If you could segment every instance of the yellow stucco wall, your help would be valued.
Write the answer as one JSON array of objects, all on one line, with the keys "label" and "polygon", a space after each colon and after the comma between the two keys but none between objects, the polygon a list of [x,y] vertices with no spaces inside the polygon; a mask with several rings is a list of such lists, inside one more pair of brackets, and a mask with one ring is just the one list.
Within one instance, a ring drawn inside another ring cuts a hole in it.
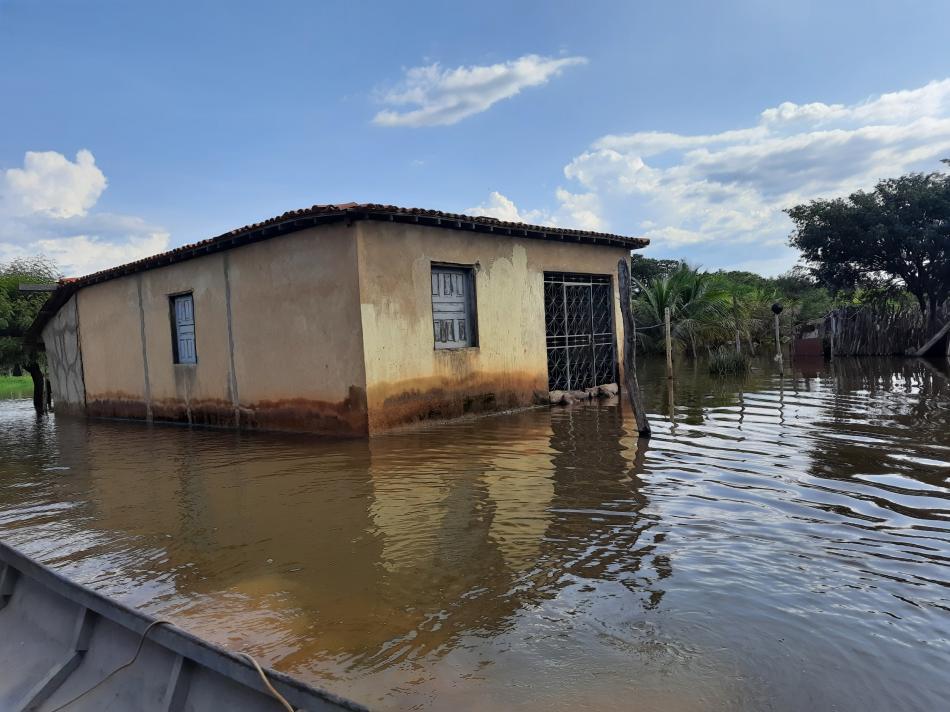
[{"label": "yellow stucco wall", "polygon": [[[311,229],[87,287],[79,292],[80,322],[88,325],[82,332],[83,354],[90,359],[86,376],[88,410],[92,415],[140,417],[210,424],[365,435],[367,429],[357,273],[355,229],[339,225]],[[173,364],[169,295],[184,292],[193,293],[196,325],[197,364]]]},{"label": "yellow stucco wall", "polygon": [[[425,418],[450,418],[469,412],[519,407],[539,401],[548,391],[544,315],[543,272],[554,271],[615,275],[618,260],[628,255],[628,250],[476,233],[397,223],[365,222],[358,223],[360,293],[370,432],[376,432]],[[433,340],[430,275],[432,262],[475,265],[475,287],[477,303],[478,347],[457,350],[435,350]],[[615,331],[621,333],[617,285],[614,277]]]},{"label": "yellow stucco wall", "polygon": [[81,290],[76,296],[79,315],[87,413],[109,417],[146,417],[145,382],[138,291],[138,276],[114,280]]},{"label": "yellow stucco wall", "polygon": [[[229,356],[223,263],[223,255],[217,254],[142,273],[142,309],[144,316],[152,415],[154,419],[226,424],[233,420],[234,410],[229,397]],[[197,364],[173,364],[170,294],[192,292],[196,326]]]},{"label": "yellow stucco wall", "polygon": [[[88,413],[96,415],[344,434],[366,434],[421,420],[526,406],[541,401],[548,391],[542,273],[552,271],[615,275],[617,260],[628,255],[625,249],[484,234],[408,224],[360,221],[317,227],[83,288],[77,295]],[[430,280],[432,262],[475,266],[478,346],[459,350],[434,349]],[[195,300],[197,365],[173,364],[169,295],[191,291]],[[614,278],[615,330],[620,334],[620,314]]]},{"label": "yellow stucco wall", "polygon": [[313,228],[226,252],[229,256],[233,321],[235,365],[241,403],[254,404],[257,412],[267,416],[260,424],[266,427],[366,434],[367,430],[362,336],[360,329],[359,294],[355,227],[338,224]]}]

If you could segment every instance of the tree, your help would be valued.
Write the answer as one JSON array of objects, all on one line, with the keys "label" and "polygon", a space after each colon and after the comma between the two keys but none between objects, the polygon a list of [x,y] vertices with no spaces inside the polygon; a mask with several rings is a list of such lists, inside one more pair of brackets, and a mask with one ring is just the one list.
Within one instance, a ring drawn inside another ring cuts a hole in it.
[{"label": "tree", "polygon": [[950,176],[940,173],[908,175],[879,182],[872,192],[859,191],[845,199],[817,200],[785,210],[795,225],[789,244],[798,248],[815,277],[834,291],[862,288],[881,291],[907,290],[915,297],[922,311],[926,313],[931,333],[937,330],[937,314],[950,295]]},{"label": "tree", "polygon": [[15,260],[6,264],[0,263],[0,372],[27,370],[34,381],[34,405],[42,411],[44,402],[44,379],[39,356],[34,347],[26,343],[23,336],[49,295],[44,293],[24,293],[19,291],[20,283],[52,283],[59,278],[59,270],[52,262],[42,257]]},{"label": "tree", "polygon": [[770,280],[776,291],[776,298],[787,307],[786,311],[793,315],[795,323],[805,323],[823,318],[833,306],[833,300],[827,289],[817,282],[807,269],[798,265],[787,272]]},{"label": "tree", "polygon": [[646,283],[655,278],[660,278],[669,274],[677,270],[681,263],[679,260],[671,259],[656,259],[637,254],[631,255],[631,277],[635,282]]},{"label": "tree", "polygon": [[662,351],[664,342],[662,327],[666,308],[671,311],[671,336],[675,345],[697,357],[697,347],[721,340],[726,309],[725,297],[715,286],[711,275],[679,262],[676,269],[662,276],[656,276],[647,281],[635,280],[639,292],[633,305],[639,324],[646,324],[638,335],[648,349]]}]

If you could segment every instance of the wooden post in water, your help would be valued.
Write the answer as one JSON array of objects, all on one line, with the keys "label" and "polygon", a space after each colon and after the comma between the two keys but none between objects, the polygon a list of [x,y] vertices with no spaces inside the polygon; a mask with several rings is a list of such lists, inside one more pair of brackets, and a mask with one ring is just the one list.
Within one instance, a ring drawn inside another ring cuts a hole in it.
[{"label": "wooden post in water", "polygon": [[672,350],[671,327],[671,311],[669,307],[665,307],[664,312],[665,338],[666,354],[667,376],[668,380],[673,378]]},{"label": "wooden post in water", "polygon": [[780,319],[778,313],[774,317],[774,321],[775,339],[777,352],[776,357],[779,367],[780,374],[783,373],[783,359],[782,348],[780,338]]},{"label": "wooden post in water", "polygon": [[783,310],[783,306],[776,302],[771,306],[774,316],[774,334],[776,350],[775,359],[779,367],[780,375],[784,375],[784,369],[782,349],[780,337],[780,315]]},{"label": "wooden post in water", "polygon": [[631,284],[628,265],[625,258],[618,261],[618,279],[623,327],[623,354],[624,388],[634,413],[637,429],[640,437],[647,438],[651,436],[651,429],[642,402],[636,371],[636,331],[634,318],[631,309]]},{"label": "wooden post in water", "polygon": [[837,318],[837,312],[833,309],[831,313],[830,323],[831,321],[830,346],[830,355],[833,360],[836,355]]}]

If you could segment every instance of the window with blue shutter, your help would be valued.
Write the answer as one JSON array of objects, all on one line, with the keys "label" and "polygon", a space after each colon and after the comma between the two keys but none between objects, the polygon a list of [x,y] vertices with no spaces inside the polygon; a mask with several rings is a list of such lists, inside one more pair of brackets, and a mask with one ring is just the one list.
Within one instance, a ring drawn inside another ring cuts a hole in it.
[{"label": "window with blue shutter", "polygon": [[431,291],[433,318],[434,343],[436,349],[450,349],[476,346],[476,332],[474,288],[474,275],[472,269],[463,267],[433,266],[431,273]]},{"label": "window with blue shutter", "polygon": [[185,294],[171,297],[171,309],[172,321],[174,362],[182,364],[197,364],[193,294]]}]

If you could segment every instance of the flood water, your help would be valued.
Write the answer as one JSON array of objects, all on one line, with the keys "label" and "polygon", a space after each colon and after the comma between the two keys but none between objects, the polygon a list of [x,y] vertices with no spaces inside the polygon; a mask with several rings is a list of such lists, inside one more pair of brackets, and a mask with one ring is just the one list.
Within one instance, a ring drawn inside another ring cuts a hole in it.
[{"label": "flood water", "polygon": [[313,683],[378,709],[575,709],[580,707],[650,710],[946,710],[950,696],[950,368],[918,361],[850,360],[777,374],[767,361],[747,378],[716,378],[686,363],[677,374],[673,410],[661,363],[645,363],[640,377],[656,435],[638,445],[631,414],[616,401],[495,416],[355,442],[51,417],[36,421],[28,401],[0,401],[0,537],[83,583]]}]

